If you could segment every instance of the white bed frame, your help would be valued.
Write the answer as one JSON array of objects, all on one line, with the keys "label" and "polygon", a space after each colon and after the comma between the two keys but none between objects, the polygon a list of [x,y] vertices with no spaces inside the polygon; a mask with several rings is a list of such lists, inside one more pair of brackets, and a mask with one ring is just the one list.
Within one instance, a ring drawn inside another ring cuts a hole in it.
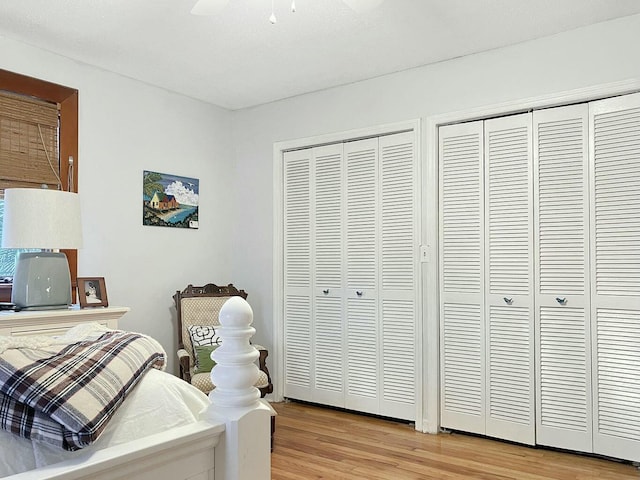
[{"label": "white bed frame", "polygon": [[[260,392],[253,386],[258,375],[258,368],[254,363],[259,354],[248,342],[255,331],[251,326],[253,314],[248,303],[240,297],[231,297],[221,309],[219,334],[223,339],[223,345],[214,352],[215,367],[211,374],[217,387],[210,395],[211,404],[204,412],[199,422],[177,428],[88,454],[79,453],[77,458],[4,478],[8,480],[114,480],[121,479],[150,480],[264,480],[270,478],[270,420],[273,410],[260,399]],[[73,309],[54,312],[25,312],[0,314],[0,335],[55,334],[79,323],[96,320],[111,327],[117,327],[117,319],[130,309],[123,307],[112,307],[104,309]]]}]

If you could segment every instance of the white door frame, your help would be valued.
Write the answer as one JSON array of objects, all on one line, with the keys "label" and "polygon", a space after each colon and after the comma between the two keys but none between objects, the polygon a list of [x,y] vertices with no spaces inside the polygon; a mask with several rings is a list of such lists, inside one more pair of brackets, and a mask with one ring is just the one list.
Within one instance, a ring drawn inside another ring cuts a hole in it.
[{"label": "white door frame", "polygon": [[[387,124],[273,143],[273,152],[274,231],[273,244],[273,315],[275,360],[273,364],[274,374],[274,389],[273,396],[275,401],[282,401],[284,397],[284,289],[283,278],[284,244],[283,229],[284,223],[283,210],[284,206],[283,187],[283,160],[284,152],[299,149],[347,141],[357,140],[402,132],[412,131],[415,136],[415,150],[417,174],[415,189],[416,223],[417,243],[423,231],[422,223],[423,215],[421,207],[424,203],[421,197],[422,160],[421,149],[421,119],[416,119],[403,122]],[[423,410],[424,402],[422,395],[424,388],[423,356],[424,348],[422,341],[424,337],[423,314],[423,299],[419,293],[425,291],[422,287],[422,267],[419,263],[419,245],[417,244],[415,253],[417,274],[416,301],[416,430],[423,430],[422,420],[424,416]]]},{"label": "white door frame", "polygon": [[439,203],[438,180],[438,127],[443,125],[525,112],[531,110],[584,102],[592,100],[640,91],[640,78],[605,84],[481,107],[431,116],[426,119],[424,144],[425,148],[425,164],[422,170],[422,204],[423,220],[422,243],[425,247],[424,254],[425,266],[422,270],[422,299],[424,307],[423,330],[423,370],[425,375],[423,380],[424,416],[422,420],[422,431],[430,433],[438,433],[440,425],[440,349],[439,279],[438,208]]}]

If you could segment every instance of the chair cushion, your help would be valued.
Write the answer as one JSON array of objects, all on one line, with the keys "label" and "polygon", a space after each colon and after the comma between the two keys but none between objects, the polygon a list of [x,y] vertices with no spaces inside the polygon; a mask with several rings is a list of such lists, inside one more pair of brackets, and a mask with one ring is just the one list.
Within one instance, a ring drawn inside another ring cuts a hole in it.
[{"label": "chair cushion", "polygon": [[206,373],[212,370],[216,363],[211,357],[211,353],[219,346],[217,345],[198,345],[194,346],[195,356],[195,365],[194,372],[195,374],[202,373]]},{"label": "chair cushion", "polygon": [[[210,373],[197,373],[192,375],[191,380],[191,384],[202,391],[207,394],[212,391],[214,387],[211,381]],[[259,370],[259,377],[254,386],[258,388],[263,388],[269,385],[268,378],[265,372]]]}]

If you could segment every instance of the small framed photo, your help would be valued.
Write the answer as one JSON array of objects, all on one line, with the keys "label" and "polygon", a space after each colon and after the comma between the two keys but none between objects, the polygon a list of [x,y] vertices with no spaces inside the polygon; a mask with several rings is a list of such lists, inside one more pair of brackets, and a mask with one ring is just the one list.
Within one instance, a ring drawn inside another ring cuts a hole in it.
[{"label": "small framed photo", "polygon": [[79,304],[81,308],[92,307],[107,307],[108,305],[106,286],[104,277],[78,277],[77,279]]}]

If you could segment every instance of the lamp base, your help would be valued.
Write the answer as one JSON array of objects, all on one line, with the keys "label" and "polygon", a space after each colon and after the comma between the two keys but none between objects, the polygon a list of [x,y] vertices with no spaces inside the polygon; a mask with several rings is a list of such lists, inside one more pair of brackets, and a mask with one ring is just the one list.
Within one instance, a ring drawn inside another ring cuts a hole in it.
[{"label": "lamp base", "polygon": [[39,311],[58,310],[62,310],[69,309],[71,305],[50,305],[36,306],[20,307],[16,305],[14,309],[17,311]]},{"label": "lamp base", "polygon": [[68,308],[72,301],[71,290],[71,281],[68,262],[65,254],[61,252],[20,252],[16,259],[16,267],[13,282],[11,302],[20,310],[43,310]]}]

